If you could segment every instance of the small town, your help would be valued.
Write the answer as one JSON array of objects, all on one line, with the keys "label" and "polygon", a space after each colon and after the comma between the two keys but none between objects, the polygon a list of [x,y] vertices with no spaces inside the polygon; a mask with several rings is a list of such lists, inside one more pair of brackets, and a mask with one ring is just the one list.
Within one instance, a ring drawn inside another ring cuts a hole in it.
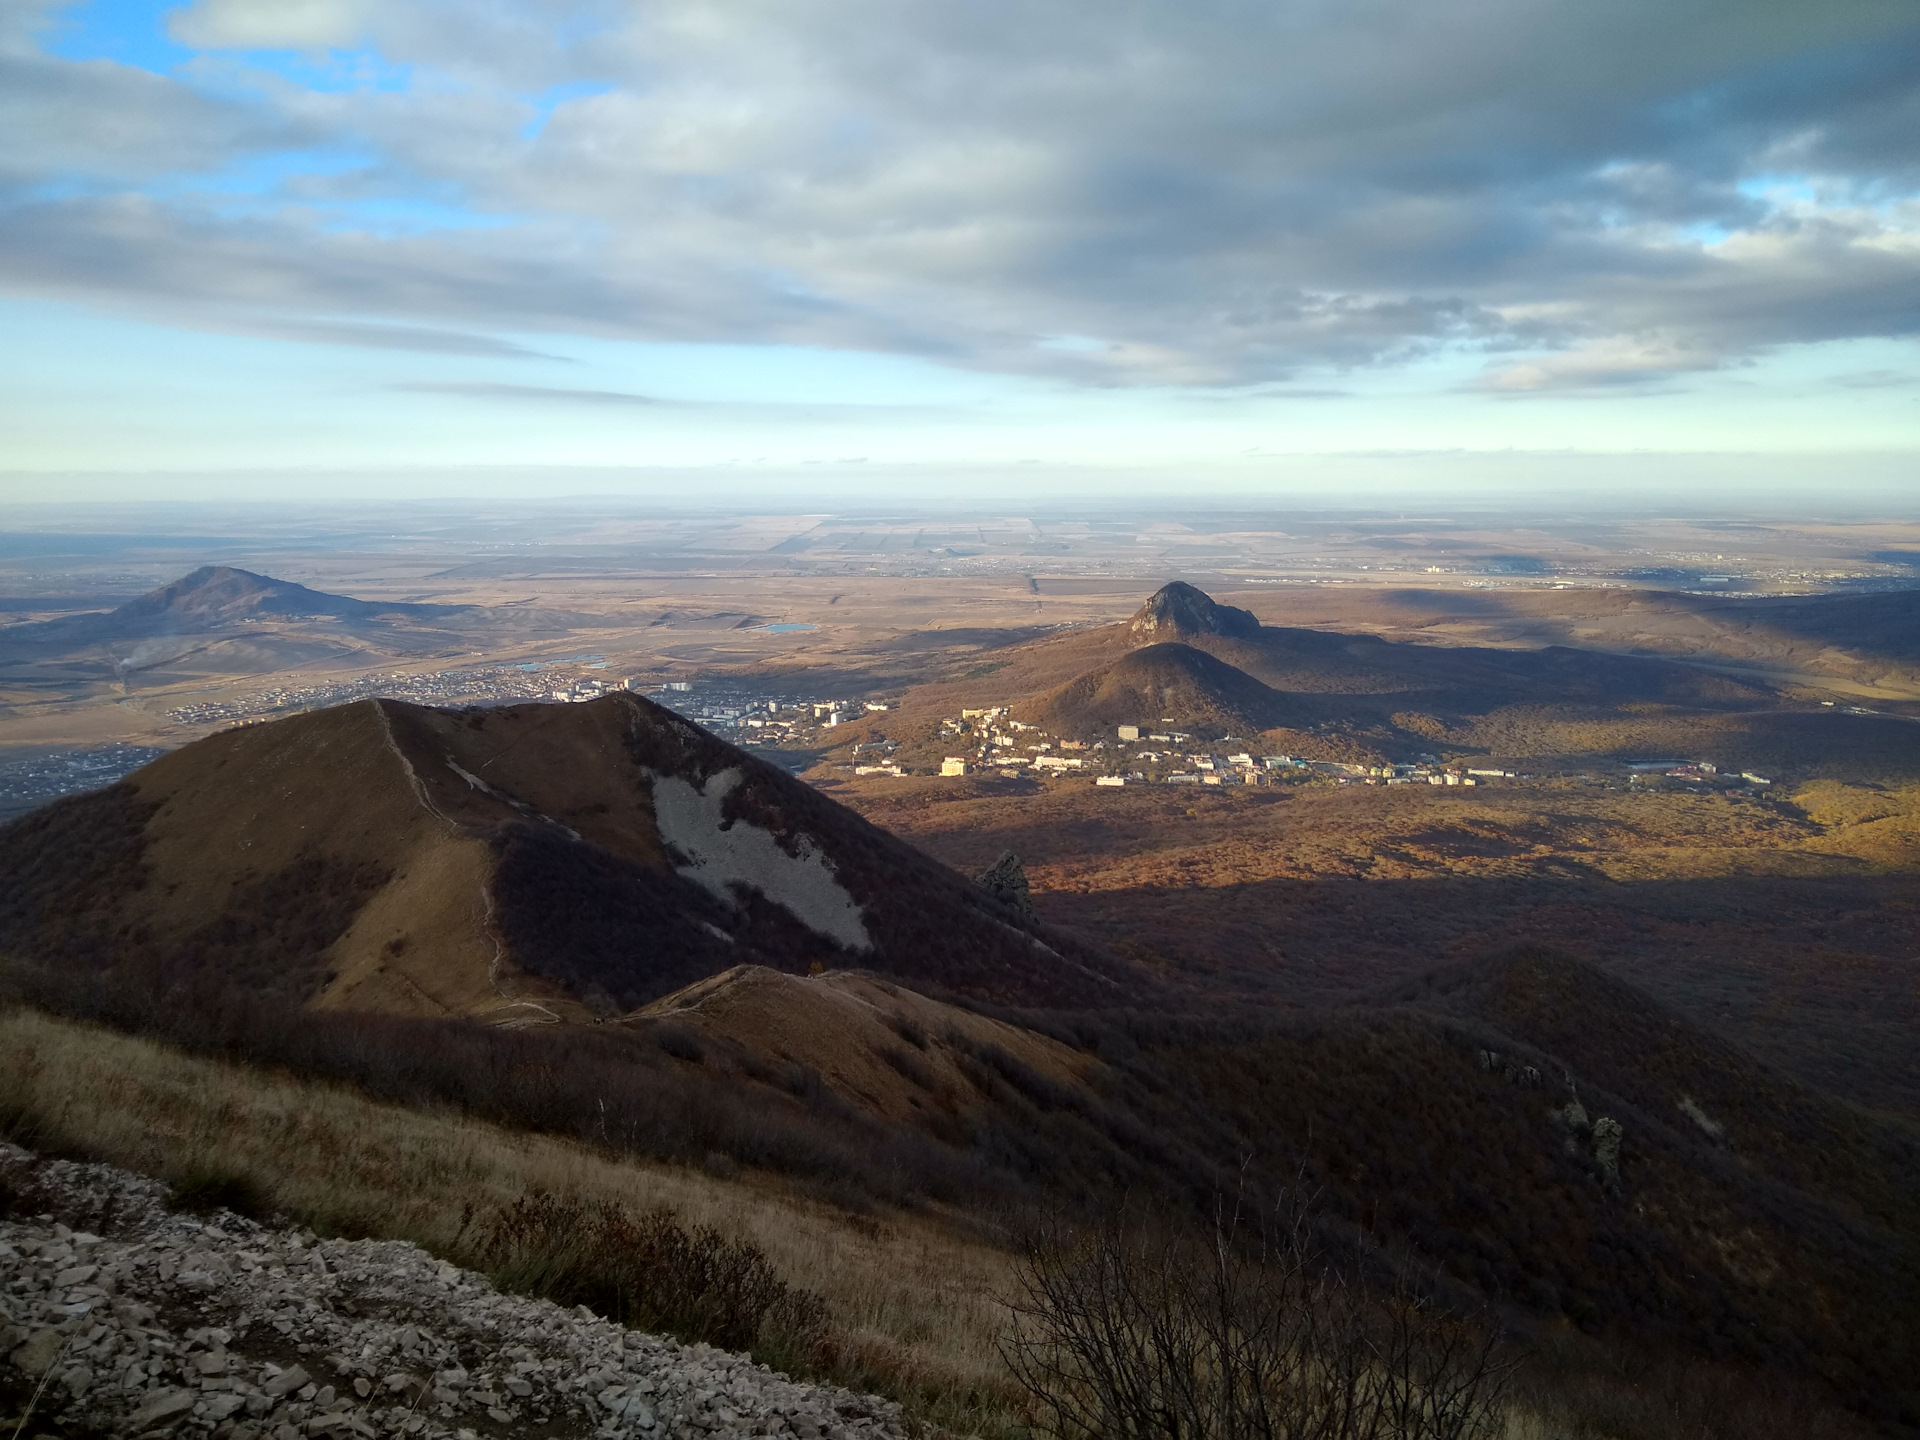
[{"label": "small town", "polygon": [[[1114,726],[1111,740],[1063,738],[1013,717],[1009,705],[965,709],[939,722],[939,737],[948,744],[936,770],[930,765],[915,766],[895,757],[901,746],[894,740],[873,740],[853,747],[853,761],[839,765],[859,777],[939,774],[943,778],[990,775],[1002,778],[1089,779],[1099,788],[1123,788],[1129,785],[1270,786],[1312,782],[1384,786],[1415,785],[1470,788],[1501,781],[1516,782],[1569,778],[1646,790],[1662,781],[1722,788],[1770,786],[1772,779],[1751,772],[1723,770],[1710,761],[1627,762],[1601,771],[1591,765],[1570,774],[1521,772],[1486,764],[1448,763],[1431,754],[1385,765],[1313,759],[1291,754],[1256,754],[1238,736],[1199,742],[1193,734],[1132,724]],[[815,719],[832,727],[852,717],[850,711],[815,705]],[[886,711],[886,704],[867,704],[867,711]]]},{"label": "small town", "polygon": [[271,687],[229,700],[209,701],[173,708],[167,718],[186,725],[221,725],[263,719],[377,697],[399,699],[425,705],[494,704],[528,701],[579,701],[635,686],[634,681],[584,673],[609,669],[600,656],[580,656],[557,662],[489,665],[433,672],[376,672],[341,681],[309,686]]}]

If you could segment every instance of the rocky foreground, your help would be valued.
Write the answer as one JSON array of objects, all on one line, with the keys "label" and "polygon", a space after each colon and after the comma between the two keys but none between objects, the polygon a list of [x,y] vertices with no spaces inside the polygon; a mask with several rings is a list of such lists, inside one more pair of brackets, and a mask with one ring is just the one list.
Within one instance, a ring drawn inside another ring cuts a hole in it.
[{"label": "rocky foreground", "polygon": [[227,1212],[196,1218],[167,1211],[165,1186],[111,1167],[39,1160],[15,1147],[0,1144],[0,1176],[14,1200],[0,1230],[0,1433],[21,1436],[210,1436],[214,1440],[283,1440],[399,1436],[422,1440],[476,1440],[482,1436],[585,1436],[688,1440],[696,1436],[794,1436],[801,1440],[879,1440],[905,1433],[898,1407],[877,1398],[796,1382],[742,1356],[633,1332],[585,1311],[496,1292],[488,1281],[403,1242],[319,1240],[306,1231],[267,1228]]}]

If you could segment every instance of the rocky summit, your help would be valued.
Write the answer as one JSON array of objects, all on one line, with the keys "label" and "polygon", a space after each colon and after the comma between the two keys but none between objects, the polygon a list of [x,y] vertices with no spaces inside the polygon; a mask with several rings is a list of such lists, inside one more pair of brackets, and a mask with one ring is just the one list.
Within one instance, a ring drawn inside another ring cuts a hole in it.
[{"label": "rocky summit", "polygon": [[1189,584],[1177,581],[1167,584],[1151,596],[1129,622],[1129,637],[1140,643],[1153,643],[1180,639],[1197,635],[1217,635],[1249,639],[1261,629],[1260,622],[1250,611],[1217,603],[1204,592]]},{"label": "rocky summit", "polygon": [[25,1213],[0,1223],[0,1352],[25,1379],[25,1405],[11,1426],[0,1405],[0,1427],[25,1436],[56,1427],[65,1433],[229,1440],[368,1440],[385,1436],[453,1440],[530,1435],[689,1440],[697,1436],[791,1436],[798,1440],[882,1440],[904,1434],[899,1407],[876,1397],[795,1382],[744,1356],[629,1331],[584,1309],[498,1293],[485,1277],[451,1266],[408,1243],[317,1239],[310,1231],[265,1227],[225,1211],[200,1219],[168,1211],[166,1186],[109,1166],[38,1160],[19,1148],[0,1144],[0,1170]]}]

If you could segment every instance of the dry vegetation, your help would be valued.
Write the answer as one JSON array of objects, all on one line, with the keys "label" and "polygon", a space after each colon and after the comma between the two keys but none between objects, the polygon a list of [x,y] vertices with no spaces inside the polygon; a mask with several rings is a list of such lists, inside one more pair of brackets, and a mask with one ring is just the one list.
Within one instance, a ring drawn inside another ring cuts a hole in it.
[{"label": "dry vegetation", "polygon": [[[506,1129],[445,1108],[381,1105],[350,1089],[222,1062],[16,1007],[0,1011],[0,1115],[5,1133],[51,1151],[107,1160],[161,1176],[199,1203],[245,1203],[300,1219],[325,1231],[411,1239],[459,1262],[482,1266],[526,1287],[572,1295],[567,1277],[535,1271],[543,1249],[523,1244],[541,1222],[588,1216],[659,1238],[659,1226],[625,1219],[667,1206],[696,1241],[705,1228],[718,1248],[757,1247],[772,1264],[758,1279],[763,1288],[793,1287],[822,1297],[831,1333],[813,1368],[837,1380],[902,1396],[921,1417],[963,1432],[1017,1435],[1039,1418],[1008,1373],[999,1350],[1007,1314],[1002,1298],[1017,1294],[1015,1254],[970,1235],[968,1222],[935,1214],[853,1214],[806,1198],[775,1177],[623,1160],[583,1144]],[[1790,1375],[1602,1346],[1554,1329],[1536,1333],[1504,1430],[1507,1440],[1734,1440],[1857,1435],[1855,1423]],[[1243,1068],[1247,1054],[1223,1053],[1223,1072]]]},{"label": "dry vegetation", "polygon": [[1012,1400],[995,1351],[1009,1256],[965,1234],[965,1227],[924,1215],[856,1216],[807,1199],[777,1181],[746,1175],[723,1180],[695,1168],[617,1159],[579,1143],[507,1129],[453,1111],[378,1104],[345,1087],[276,1076],[17,1007],[0,1012],[0,1116],[13,1137],[41,1149],[108,1161],[179,1184],[243,1194],[324,1232],[410,1239],[459,1262],[488,1269],[485,1227],[475,1224],[538,1191],[640,1211],[665,1205],[687,1222],[745,1238],[763,1250],[786,1282],[822,1296],[833,1332],[826,1373],[916,1401],[921,1412],[955,1425],[997,1420]]},{"label": "dry vegetation", "polygon": [[1913,985],[1914,877],[1920,866],[1920,788],[1816,782],[1787,799],[1626,790],[1577,782],[1462,788],[1305,785],[1277,790],[1097,789],[1082,782],[1047,786],[967,780],[864,783],[835,793],[962,871],[974,871],[1008,848],[1023,857],[1042,918],[1093,935],[1187,991],[1308,1005],[1352,1000],[1446,960],[1470,958],[1525,939],[1569,948],[1630,978],[1684,1014],[1723,1031],[1774,1062],[1851,1098],[1920,1116],[1920,994]]}]

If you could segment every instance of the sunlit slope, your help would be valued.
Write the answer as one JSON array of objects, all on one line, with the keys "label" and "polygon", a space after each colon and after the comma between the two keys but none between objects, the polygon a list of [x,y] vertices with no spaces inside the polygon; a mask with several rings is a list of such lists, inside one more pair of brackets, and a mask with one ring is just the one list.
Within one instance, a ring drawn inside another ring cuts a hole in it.
[{"label": "sunlit slope", "polygon": [[456,713],[378,700],[225,732],[171,754],[112,789],[60,803],[0,831],[0,858],[19,878],[0,920],[0,943],[29,952],[70,954],[94,965],[205,971],[334,1006],[529,1021],[617,1014],[742,962],[795,971],[858,965],[923,984],[1029,1002],[1095,1002],[1125,993],[1115,965],[1065,937],[1041,933],[966,880],[796,780],[636,696],[618,695],[585,705],[530,705]]}]

